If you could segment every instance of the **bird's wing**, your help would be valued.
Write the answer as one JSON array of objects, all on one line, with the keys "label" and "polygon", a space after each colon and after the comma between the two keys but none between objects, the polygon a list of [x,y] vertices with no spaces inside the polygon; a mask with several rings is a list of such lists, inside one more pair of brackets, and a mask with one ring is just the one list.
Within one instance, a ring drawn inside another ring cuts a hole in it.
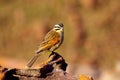
[{"label": "bird's wing", "polygon": [[41,44],[40,45],[37,51],[36,52],[38,53],[42,51],[50,49],[50,48],[58,43],[59,43],[60,39],[60,35],[57,33],[58,34],[54,33],[56,32],[50,31],[45,37]]},{"label": "bird's wing", "polygon": [[58,43],[59,43],[60,39],[59,41],[59,38],[54,38],[48,41],[43,42],[40,46],[40,50],[46,50],[50,49],[50,48]]},{"label": "bird's wing", "polygon": [[46,35],[44,39],[44,41],[50,40],[55,37],[58,36],[59,36],[59,34],[53,30],[52,30],[50,31],[46,34]]}]

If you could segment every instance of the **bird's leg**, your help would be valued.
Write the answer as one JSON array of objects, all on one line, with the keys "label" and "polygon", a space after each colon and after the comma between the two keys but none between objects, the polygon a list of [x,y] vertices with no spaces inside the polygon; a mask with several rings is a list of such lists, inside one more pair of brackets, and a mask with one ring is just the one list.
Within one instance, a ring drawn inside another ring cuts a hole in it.
[{"label": "bird's leg", "polygon": [[51,56],[45,61],[40,64],[40,67],[42,67],[46,65],[53,60],[53,59],[55,55],[55,54]]},{"label": "bird's leg", "polygon": [[[41,63],[40,66],[41,67],[45,66],[46,65],[52,65],[63,60],[63,58],[62,57],[57,55],[58,54],[52,54],[55,52],[52,52],[52,53],[47,60]],[[57,58],[56,59],[56,57],[57,57]]]},{"label": "bird's leg", "polygon": [[60,69],[66,71],[67,65],[67,64],[63,58],[62,56],[57,53],[52,51],[52,52],[47,60],[41,63],[39,67],[39,68],[43,68],[47,66],[52,66],[53,68]]},{"label": "bird's leg", "polygon": [[64,58],[60,57],[59,58],[48,63],[49,64],[51,65],[58,62],[64,60],[62,59]]}]

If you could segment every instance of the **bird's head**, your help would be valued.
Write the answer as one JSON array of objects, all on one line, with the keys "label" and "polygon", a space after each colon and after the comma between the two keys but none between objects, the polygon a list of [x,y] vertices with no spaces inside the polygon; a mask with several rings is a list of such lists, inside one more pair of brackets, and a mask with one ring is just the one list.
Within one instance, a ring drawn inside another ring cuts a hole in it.
[{"label": "bird's head", "polygon": [[54,25],[54,30],[58,32],[60,32],[64,30],[64,25],[61,23]]}]

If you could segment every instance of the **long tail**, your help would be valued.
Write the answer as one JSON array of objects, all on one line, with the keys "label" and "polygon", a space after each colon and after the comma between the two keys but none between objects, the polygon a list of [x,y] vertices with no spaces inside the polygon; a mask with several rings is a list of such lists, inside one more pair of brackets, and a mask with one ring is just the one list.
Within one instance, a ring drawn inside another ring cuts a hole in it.
[{"label": "long tail", "polygon": [[40,55],[36,54],[37,55],[33,56],[27,64],[26,66],[27,68],[31,68],[32,66]]}]

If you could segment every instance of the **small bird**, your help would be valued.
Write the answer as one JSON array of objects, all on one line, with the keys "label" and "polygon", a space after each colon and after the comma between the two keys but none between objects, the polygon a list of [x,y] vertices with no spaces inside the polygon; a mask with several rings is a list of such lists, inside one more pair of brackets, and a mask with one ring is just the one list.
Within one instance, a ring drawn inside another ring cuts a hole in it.
[{"label": "small bird", "polygon": [[42,52],[46,51],[50,51],[51,52],[57,49],[57,47],[58,49],[61,44],[62,44],[64,37],[64,25],[61,23],[54,25],[54,28],[46,34],[46,35],[43,40],[40,44],[39,48],[38,49],[35,53],[35,55],[31,58],[26,67],[28,68],[32,67],[32,66],[37,59],[41,54]]}]

